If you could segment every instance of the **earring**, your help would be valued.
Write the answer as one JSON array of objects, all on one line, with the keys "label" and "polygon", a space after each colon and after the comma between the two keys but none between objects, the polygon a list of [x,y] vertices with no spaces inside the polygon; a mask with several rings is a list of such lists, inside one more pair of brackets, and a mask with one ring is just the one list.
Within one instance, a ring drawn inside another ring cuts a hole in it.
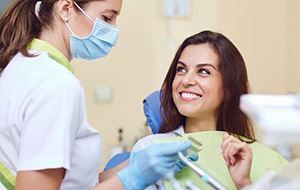
[{"label": "earring", "polygon": [[69,19],[66,15],[64,18],[65,23],[66,22],[70,21],[69,20]]}]

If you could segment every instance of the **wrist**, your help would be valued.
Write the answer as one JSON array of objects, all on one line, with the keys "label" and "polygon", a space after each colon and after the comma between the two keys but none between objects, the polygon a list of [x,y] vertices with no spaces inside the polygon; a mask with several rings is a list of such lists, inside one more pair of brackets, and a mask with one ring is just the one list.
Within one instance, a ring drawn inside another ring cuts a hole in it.
[{"label": "wrist", "polygon": [[236,184],[237,189],[240,190],[249,185],[252,184],[252,180],[251,182],[250,178],[248,178]]},{"label": "wrist", "polygon": [[123,185],[125,190],[136,189],[132,183],[130,177],[131,177],[131,173],[133,173],[129,170],[131,169],[127,167],[127,168],[124,169],[118,172],[117,173],[118,178],[119,178]]},{"label": "wrist", "polygon": [[118,176],[123,185],[125,190],[138,190],[146,188],[147,185],[144,182],[142,175],[140,175],[137,168],[132,165],[131,165],[118,172],[117,171],[117,176]]}]

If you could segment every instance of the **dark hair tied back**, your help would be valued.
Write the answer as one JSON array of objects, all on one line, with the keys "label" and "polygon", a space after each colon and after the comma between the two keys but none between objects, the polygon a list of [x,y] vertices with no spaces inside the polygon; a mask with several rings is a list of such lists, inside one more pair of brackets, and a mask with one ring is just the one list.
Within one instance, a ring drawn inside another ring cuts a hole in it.
[{"label": "dark hair tied back", "polygon": [[[16,0],[11,4],[3,14],[0,20],[0,68],[5,69],[9,62],[13,57],[16,53],[20,52],[24,55],[29,57],[34,56],[29,54],[26,48],[28,43],[34,38],[39,36],[40,32],[41,32],[42,24],[38,18],[35,13],[35,6],[37,2],[36,0]],[[47,11],[51,14],[52,9]],[[40,13],[41,12],[46,9],[41,9]],[[43,8],[44,1],[41,6]]]}]

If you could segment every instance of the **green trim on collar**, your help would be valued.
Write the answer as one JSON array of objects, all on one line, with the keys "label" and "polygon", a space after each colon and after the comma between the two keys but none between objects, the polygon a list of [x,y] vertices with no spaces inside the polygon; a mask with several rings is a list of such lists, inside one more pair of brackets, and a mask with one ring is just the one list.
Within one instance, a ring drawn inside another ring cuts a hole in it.
[{"label": "green trim on collar", "polygon": [[4,187],[8,188],[6,189],[9,190],[14,190],[14,189],[16,178],[4,164],[0,161],[0,183],[2,183]]},{"label": "green trim on collar", "polygon": [[74,73],[74,70],[69,61],[59,50],[50,44],[44,41],[40,40],[36,38],[35,38],[27,45],[27,49],[32,50],[37,50],[46,51],[50,57],[58,62],[64,66],[70,71],[73,73]]}]

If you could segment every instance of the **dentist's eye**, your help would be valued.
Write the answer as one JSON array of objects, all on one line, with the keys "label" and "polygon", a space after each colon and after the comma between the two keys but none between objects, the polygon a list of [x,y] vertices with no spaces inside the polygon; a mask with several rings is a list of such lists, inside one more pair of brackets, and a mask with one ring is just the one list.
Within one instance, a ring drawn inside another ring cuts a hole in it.
[{"label": "dentist's eye", "polygon": [[102,15],[104,16],[102,16],[104,21],[108,23],[112,21],[109,17]]}]

